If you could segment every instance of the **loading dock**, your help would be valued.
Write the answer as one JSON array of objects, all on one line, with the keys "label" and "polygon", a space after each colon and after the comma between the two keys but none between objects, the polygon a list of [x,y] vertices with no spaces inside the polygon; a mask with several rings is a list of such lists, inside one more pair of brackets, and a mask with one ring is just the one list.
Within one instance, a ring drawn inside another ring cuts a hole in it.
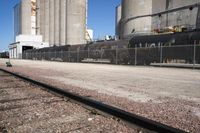
[{"label": "loading dock", "polygon": [[13,59],[22,59],[22,53],[27,50],[33,49],[37,49],[47,47],[49,47],[49,44],[45,43],[42,42],[42,36],[36,35],[20,35],[16,37],[16,42],[9,45],[9,57]]}]

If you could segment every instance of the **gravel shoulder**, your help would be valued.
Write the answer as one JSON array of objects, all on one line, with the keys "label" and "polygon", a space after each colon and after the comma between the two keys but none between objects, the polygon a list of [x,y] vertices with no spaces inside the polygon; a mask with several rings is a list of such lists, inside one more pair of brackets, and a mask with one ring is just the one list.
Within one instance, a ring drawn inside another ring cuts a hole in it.
[{"label": "gravel shoulder", "polygon": [[200,71],[198,70],[166,68],[142,67],[123,66],[92,64],[61,63],[59,62],[36,61],[14,60],[11,61],[14,66],[13,68],[5,68],[5,61],[7,60],[0,59],[0,67],[32,77],[37,80],[39,80],[75,93],[105,102],[143,116],[187,131],[196,133],[200,132],[200,92],[199,88],[200,84]]},{"label": "gravel shoulder", "polygon": [[120,121],[117,121],[111,118],[95,114],[79,105],[74,103],[67,99],[62,98],[45,91],[38,87],[11,76],[7,75],[6,73],[0,72],[0,119],[0,132],[5,133],[5,132],[24,133],[42,133],[46,132],[51,133],[71,133],[75,132],[86,133],[103,132],[108,133],[112,132],[113,133],[120,132],[137,133],[138,131],[136,129],[130,128]]}]

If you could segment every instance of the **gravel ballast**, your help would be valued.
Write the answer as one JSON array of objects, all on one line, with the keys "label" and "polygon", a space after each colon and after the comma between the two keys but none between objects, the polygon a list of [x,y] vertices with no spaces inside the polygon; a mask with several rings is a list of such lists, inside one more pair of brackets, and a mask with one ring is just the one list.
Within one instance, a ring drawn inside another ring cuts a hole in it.
[{"label": "gravel ballast", "polygon": [[140,131],[129,127],[124,123],[111,118],[112,117],[107,117],[93,113],[89,110],[67,99],[62,98],[50,93],[43,90],[43,89],[33,85],[11,76],[5,76],[5,73],[1,72],[0,73],[0,132],[4,133],[8,132],[21,133],[42,133],[46,132],[51,133],[64,133],[62,132],[70,133],[74,132],[89,133],[99,132],[112,133],[120,132],[122,133],[126,132],[131,133],[136,133]]}]

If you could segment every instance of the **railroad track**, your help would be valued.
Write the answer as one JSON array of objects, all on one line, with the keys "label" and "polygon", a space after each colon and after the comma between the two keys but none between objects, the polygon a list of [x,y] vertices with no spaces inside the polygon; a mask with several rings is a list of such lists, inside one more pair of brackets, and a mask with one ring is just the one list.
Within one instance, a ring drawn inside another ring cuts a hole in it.
[{"label": "railroad track", "polygon": [[186,133],[186,132],[179,129],[174,128],[155,121],[136,115],[132,113],[127,112],[123,110],[110,105],[105,104],[101,102],[85,97],[66,91],[63,89],[48,85],[39,81],[34,80],[28,77],[20,75],[16,73],[11,72],[3,69],[0,69],[0,71],[1,71],[8,74],[8,75],[4,74],[5,77],[8,76],[9,74],[21,79],[30,83],[46,89],[48,91],[55,93],[64,97],[68,99],[70,99],[86,107],[88,107],[94,112],[102,114],[108,114],[108,115],[120,120],[122,120],[128,123],[128,125],[130,125],[137,128],[137,131],[148,132],[167,133]]}]

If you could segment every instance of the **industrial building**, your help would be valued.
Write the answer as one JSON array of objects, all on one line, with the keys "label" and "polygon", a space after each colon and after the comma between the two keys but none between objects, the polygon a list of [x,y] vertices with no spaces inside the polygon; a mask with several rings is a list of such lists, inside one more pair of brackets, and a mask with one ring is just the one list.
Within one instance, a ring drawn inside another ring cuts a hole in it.
[{"label": "industrial building", "polygon": [[93,40],[93,30],[87,28],[87,0],[21,0],[19,4],[14,7],[14,43],[9,45],[10,53],[10,58],[21,58],[23,50],[32,49],[36,49],[46,47],[68,45],[84,44]]},{"label": "industrial building", "polygon": [[87,0],[37,0],[37,10],[36,14],[37,26],[37,35],[41,35],[43,36],[43,40],[44,42],[48,42],[51,46],[55,45],[57,46],[69,44],[69,45],[80,44],[86,43],[86,33],[87,25],[86,27],[87,11]]},{"label": "industrial building", "polygon": [[37,36],[36,31],[36,0],[22,0],[21,2],[14,7],[14,41],[13,43],[9,45],[9,54],[10,58],[22,58],[22,52],[28,49],[30,49],[48,47],[49,45],[48,43],[44,43],[41,35],[38,34]]},{"label": "industrial building", "polygon": [[[93,39],[93,32],[91,29],[87,29],[87,0],[21,0],[21,2],[14,7],[14,43],[10,44],[10,58],[21,58],[24,50],[33,49],[48,47],[68,45],[72,45],[87,44],[87,42],[91,42]],[[200,11],[200,6],[197,4],[199,0],[135,0],[121,0],[121,5],[116,7],[116,38],[121,39],[126,41],[130,39],[135,35],[144,35],[159,32],[164,29],[170,27],[185,27],[193,29],[200,27],[200,17],[198,18]],[[189,7],[171,12],[167,12],[185,6]],[[198,6],[190,6],[195,4]],[[166,13],[159,13],[164,12]]]},{"label": "industrial building", "polygon": [[131,34],[134,33],[138,34],[143,33],[149,33],[156,29],[164,29],[165,27],[174,26],[181,26],[194,27],[196,24],[196,17],[198,12],[198,8],[192,8],[175,12],[155,16],[139,17],[138,16],[154,14],[176,8],[194,4],[199,2],[199,0],[139,0],[141,1],[135,0],[122,0],[121,5],[116,8],[116,36],[119,36],[124,39]]}]

